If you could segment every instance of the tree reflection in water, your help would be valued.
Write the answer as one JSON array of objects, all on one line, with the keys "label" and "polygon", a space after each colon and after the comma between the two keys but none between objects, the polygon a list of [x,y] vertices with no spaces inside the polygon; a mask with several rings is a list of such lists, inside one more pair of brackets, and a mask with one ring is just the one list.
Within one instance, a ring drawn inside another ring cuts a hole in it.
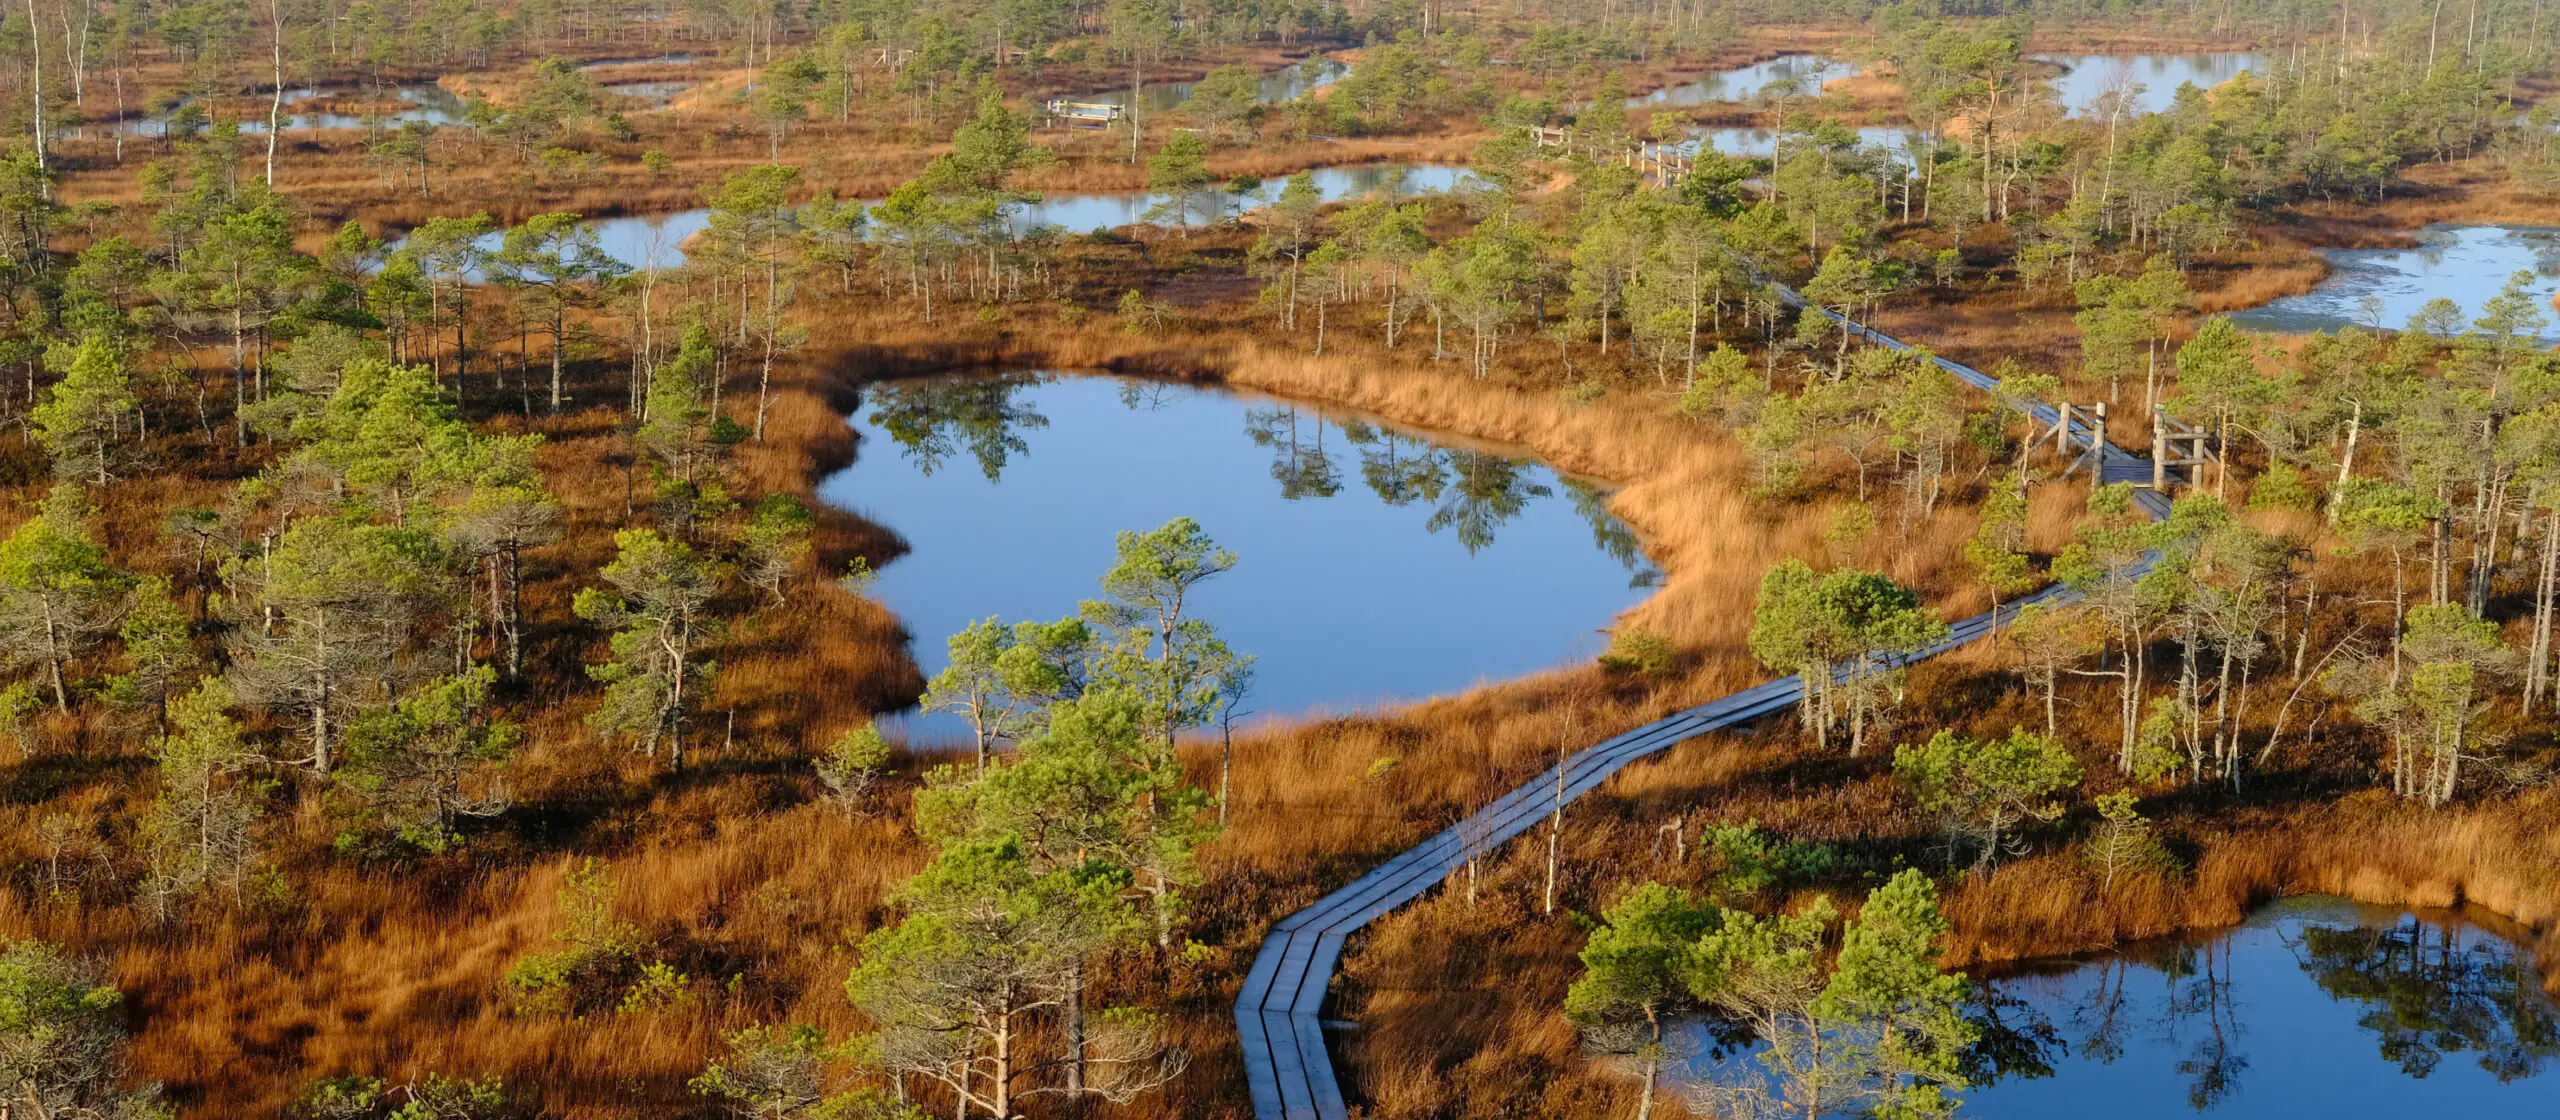
[{"label": "tree reflection in water", "polygon": [[1385,427],[1374,427],[1358,421],[1345,421],[1342,426],[1346,439],[1360,449],[1362,481],[1388,506],[1400,507],[1418,500],[1436,502],[1446,482],[1447,466],[1443,453],[1436,447]]},{"label": "tree reflection in water", "polygon": [[1646,588],[1658,586],[1664,574],[1646,558],[1633,531],[1609,513],[1606,507],[1611,491],[1563,477],[1562,483],[1566,487],[1575,510],[1591,527],[1596,545],[1631,572],[1630,588]]},{"label": "tree reflection in water", "polygon": [[[938,639],[994,614],[1036,618],[1092,594],[1090,563],[1060,563],[1069,554],[1105,556],[1113,532],[1189,515],[1250,561],[1210,607],[1222,631],[1265,656],[1255,707],[1275,714],[1364,708],[1453,692],[1588,655],[1593,625],[1634,604],[1622,559],[1601,552],[1584,517],[1603,502],[1565,503],[1564,488],[1543,464],[1513,473],[1497,457],[1469,456],[1465,495],[1444,442],[1418,431],[1182,381],[1020,370],[1009,377],[957,376],[867,386],[850,428],[862,442],[860,460],[821,484],[823,500],[893,529],[908,542],[910,558],[883,568],[875,591],[915,633],[918,666],[930,674],[947,664]],[[897,718],[914,740],[969,741],[962,721],[922,714]],[[1501,537],[1471,558],[1449,532],[1425,531],[1445,503],[1476,545]],[[1376,633],[1347,645],[1334,615],[1355,611]]]},{"label": "tree reflection in water", "polygon": [[1274,459],[1269,473],[1280,485],[1282,498],[1289,500],[1330,497],[1341,491],[1340,474],[1323,448],[1326,423],[1320,416],[1311,421],[1312,439],[1304,437],[1299,409],[1293,405],[1248,408],[1245,413],[1247,434],[1256,445],[1274,450]]},{"label": "tree reflection in water", "polygon": [[2138,994],[2128,992],[2127,982],[2137,966],[2127,958],[2105,958],[2090,963],[2069,978],[2077,989],[2047,1012],[2036,1000],[2016,996],[2017,986],[2001,980],[1979,985],[1969,1017],[1983,1032],[1966,1058],[1966,1073],[1977,1089],[2009,1079],[2040,1079],[2056,1076],[2059,1063],[2075,1054],[2082,1060],[2108,1066],[2125,1057],[2137,1031],[2147,1027],[2160,1048],[2176,1054],[2175,1067],[2183,1080],[2185,1103],[2198,1112],[2209,1110],[2232,1095],[2250,1062],[2237,1046],[2244,1033],[2233,997],[2229,940],[2156,947],[2144,962],[2161,980],[2156,1013],[2146,1011]]},{"label": "tree reflection in water", "polygon": [[1120,381],[1119,396],[1121,404],[1133,412],[1156,412],[1164,410],[1189,391],[1188,387],[1162,381],[1132,378]]},{"label": "tree reflection in water", "polygon": [[2126,987],[2137,965],[2125,958],[2105,958],[2087,964],[2075,977],[2079,989],[2048,1011],[2035,1000],[2018,996],[2018,986],[2001,980],[1979,985],[1968,1017],[1980,1030],[1979,1040],[1965,1057],[1965,1073],[1976,1088],[2011,1079],[2035,1080],[2057,1076],[2057,1064],[2074,1055],[2085,1061],[2108,1066],[2125,1057],[2138,1029],[2149,1028],[2162,1048],[2174,1053],[2188,1106],[2205,1112],[2229,1097],[2249,1063],[2236,1045],[2244,1033],[2235,1010],[2226,941],[2218,951],[2214,944],[2160,946],[2144,962],[2161,980],[2156,1013],[2143,1008],[2141,997]]},{"label": "tree reflection in water", "polygon": [[[1269,472],[1286,501],[1333,497],[1344,487],[1343,467],[1325,445],[1331,428],[1358,451],[1360,482],[1391,508],[1426,502],[1433,508],[1425,527],[1432,532],[1451,531],[1471,554],[1491,546],[1499,529],[1521,516],[1533,500],[1554,496],[1555,489],[1538,481],[1536,462],[1483,451],[1441,447],[1420,436],[1356,420],[1332,421],[1319,412],[1280,402],[1245,409],[1246,436],[1273,455]],[[1013,457],[1029,451],[1023,433],[1048,428],[1050,421],[1032,405],[1026,392],[1050,380],[1039,374],[885,382],[870,389],[871,422],[888,434],[918,471],[929,476],[956,456],[967,455],[990,481],[997,481]],[[1607,511],[1608,490],[1565,479],[1574,510],[1590,527],[1597,547],[1628,570],[1631,588],[1655,587],[1662,575],[1644,555],[1635,534]],[[1192,389],[1172,383],[1127,378],[1118,386],[1119,403],[1135,412],[1160,411]]]},{"label": "tree reflection in water", "polygon": [[[2232,996],[2231,941],[2225,939],[2193,947],[2182,947],[2158,964],[2168,984],[2167,1023],[2172,1038],[2187,1031],[2199,1032],[2176,1067],[2187,1080],[2186,1101],[2199,1113],[2225,1101],[2238,1087],[2240,1075],[2249,1067],[2249,1059],[2236,1048],[2242,1031]],[[2216,962],[2217,946],[2223,959]]]},{"label": "tree reflection in water", "polygon": [[1960,1056],[1960,1070],[1968,1084],[1983,1085],[2010,1078],[2030,1080],[2054,1077],[2053,1059],[2067,1051],[2069,1046],[2053,1023],[2033,1004],[1995,987],[1974,986],[1974,1002],[1965,1015],[1976,1031],[1976,1042]]},{"label": "tree reflection in water", "polygon": [[[2159,1089],[2091,1105],[2099,1115],[2150,1115],[2175,1100],[2197,1113],[2242,1106],[2244,1081],[2268,1079],[2258,1093],[2285,1093],[2308,1077],[2331,1089],[2379,1094],[2403,1078],[2446,1080],[2447,1059],[2465,1056],[2499,1085],[2551,1074],[2560,1055],[2560,1009],[2543,990],[2535,962],[2515,945],[2456,917],[2406,914],[2390,918],[2314,899],[2209,940],[2148,945],[2046,971],[1990,978],[1979,984],[1969,1016],[1981,1033],[1964,1066],[1975,1091],[1990,1093],[1969,1115],[2024,1115],[2008,1109],[2045,1096],[2003,1098],[1998,1085],[2052,1079],[2068,1093],[2076,1070],[2131,1061],[2132,1083],[2119,1076],[2103,1079],[2113,1093],[2147,1082]],[[2370,1039],[2381,1062],[2357,1062],[2352,1044],[2303,1047],[2324,1029],[2329,1037]],[[2245,1046],[2255,1030],[2274,1032],[2263,1056],[2273,1064],[2258,1070]]]},{"label": "tree reflection in water", "polygon": [[2388,927],[2306,928],[2294,947],[2305,971],[2331,998],[2365,1005],[2357,1023],[2377,1038],[2379,1054],[2411,1077],[2426,1078],[2448,1055],[2475,1054],[2478,1066],[2504,1084],[2543,1072],[2560,1052],[2560,1016],[2540,989],[2533,965],[2510,945],[2457,923],[2429,923],[2413,915]]},{"label": "tree reflection in water", "polygon": [[2132,968],[2128,961],[2102,960],[2096,964],[2097,980],[2085,997],[2072,1003],[2069,1009],[2071,1024],[2077,1032],[2079,1052],[2083,1057],[2109,1065],[2125,1055],[2127,1035],[2134,1025],[2134,1016],[2128,1012],[2128,1000],[2125,985]]},{"label": "tree reflection in water", "polygon": [[[1423,501],[1435,507],[1425,526],[1433,532],[1451,529],[1471,554],[1492,544],[1497,529],[1520,516],[1533,499],[1553,496],[1553,489],[1535,480],[1536,462],[1487,452],[1445,448],[1394,428],[1353,419],[1338,422],[1343,439],[1358,449],[1361,480],[1384,504],[1396,508]],[[1324,419],[1314,421],[1312,440],[1301,429],[1298,409],[1284,405],[1247,409],[1247,432],[1257,445],[1276,450],[1272,475],[1283,483],[1283,497],[1330,496],[1340,488],[1333,461],[1323,450]],[[1657,586],[1662,575],[1644,555],[1635,534],[1606,510],[1609,490],[1565,479],[1574,510],[1591,527],[1596,545],[1631,573],[1630,587]]]},{"label": "tree reflection in water", "polygon": [[996,482],[1011,456],[1029,450],[1019,432],[1047,428],[1048,419],[1015,397],[1043,380],[1033,374],[981,378],[935,379],[911,382],[885,382],[870,389],[875,411],[870,419],[892,437],[921,474],[930,475],[954,455],[964,451],[973,458],[987,479]]},{"label": "tree reflection in water", "polygon": [[1471,554],[1491,544],[1497,528],[1520,514],[1532,499],[1552,496],[1554,490],[1530,478],[1531,462],[1474,450],[1454,449],[1446,452],[1454,479],[1425,527],[1434,533],[1450,528]]}]

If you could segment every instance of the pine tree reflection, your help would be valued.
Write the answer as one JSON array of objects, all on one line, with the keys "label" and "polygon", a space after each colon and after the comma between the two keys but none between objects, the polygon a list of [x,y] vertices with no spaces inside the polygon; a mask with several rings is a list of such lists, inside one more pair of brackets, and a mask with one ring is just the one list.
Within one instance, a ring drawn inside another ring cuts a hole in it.
[{"label": "pine tree reflection", "polygon": [[1028,452],[1028,445],[1017,432],[1047,428],[1049,419],[1014,398],[1024,390],[1040,384],[1043,379],[1029,374],[992,377],[881,383],[869,390],[875,409],[871,419],[902,447],[904,456],[923,474],[930,475],[955,454],[968,453],[989,481],[997,481],[1012,455]]},{"label": "pine tree reflection", "polygon": [[2031,1002],[2016,997],[1996,987],[1976,986],[1973,1005],[1966,1010],[1966,1018],[1976,1029],[1976,1040],[1960,1057],[1960,1067],[1967,1083],[1981,1085],[2012,1078],[2030,1080],[2054,1077],[2054,1060],[2068,1053],[2069,1046],[2051,1020]]},{"label": "pine tree reflection", "polygon": [[1453,449],[1447,453],[1455,481],[1425,527],[1434,533],[1450,528],[1471,554],[1493,543],[1495,529],[1520,515],[1532,499],[1552,496],[1553,489],[1530,479],[1528,472],[1533,463],[1480,451]]},{"label": "pine tree reflection", "polygon": [[1610,491],[1568,478],[1562,479],[1575,509],[1591,528],[1598,548],[1627,568],[1631,576],[1629,587],[1646,588],[1658,586],[1664,575],[1644,554],[1633,531],[1607,511],[1606,507]]},{"label": "pine tree reflection", "polygon": [[1320,416],[1303,425],[1299,409],[1290,404],[1246,409],[1246,432],[1256,445],[1274,450],[1274,460],[1270,472],[1286,500],[1332,497],[1342,486],[1340,475],[1322,446],[1326,423]]},{"label": "pine tree reflection", "polygon": [[1386,427],[1376,427],[1357,421],[1344,421],[1343,430],[1347,440],[1360,448],[1363,481],[1384,504],[1400,507],[1418,500],[1436,502],[1447,480],[1447,463],[1442,450]]},{"label": "pine tree reflection", "polygon": [[[2168,982],[2167,1027],[2173,1036],[2201,1016],[2202,1037],[2196,1039],[2176,1068],[2188,1078],[2186,1097],[2190,1107],[2202,1113],[2236,1093],[2241,1075],[2249,1067],[2248,1057],[2236,1048],[2243,1031],[2232,994],[2231,941],[2224,939],[2179,951],[2162,971]],[[2224,959],[2216,962],[2217,946]]]},{"label": "pine tree reflection", "polygon": [[2380,1055],[2412,1077],[2426,1078],[2449,1055],[2476,1054],[2478,1065],[2504,1083],[2541,1073],[2560,1052],[2560,1015],[2540,987],[2531,963],[2512,946],[2459,922],[2428,922],[2413,914],[2387,927],[2306,928],[2293,947],[2307,975],[2333,998],[2366,1006],[2357,1024],[2377,1037]]}]

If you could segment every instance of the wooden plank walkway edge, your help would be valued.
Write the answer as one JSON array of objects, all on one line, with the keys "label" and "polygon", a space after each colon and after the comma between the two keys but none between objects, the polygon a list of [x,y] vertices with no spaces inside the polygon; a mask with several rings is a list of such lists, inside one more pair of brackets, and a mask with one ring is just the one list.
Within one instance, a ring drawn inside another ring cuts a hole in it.
[{"label": "wooden plank walkway edge", "polygon": [[[1790,675],[1654,721],[1583,749],[1427,840],[1394,856],[1349,884],[1274,924],[1239,991],[1235,1016],[1253,1108],[1257,1120],[1347,1120],[1347,1106],[1327,1047],[1320,1012],[1347,938],[1370,922],[1428,892],[1478,856],[1522,834],[1557,807],[1559,782],[1564,803],[1598,787],[1628,764],[1709,732],[1744,724],[1792,708],[1804,694],[1800,679]],[[2031,597],[1954,623],[1944,641],[1904,658],[1906,663],[1932,657],[1979,639],[2029,604],[2073,602],[2077,594],[2055,585]],[[2100,452],[2100,478],[2150,476],[2148,460],[2107,443]],[[1997,390],[1997,379],[1940,356],[1936,364],[1977,389]],[[1907,351],[1907,344],[1816,307],[1874,345]],[[2165,519],[2170,508],[2166,494],[2138,489],[2136,505],[2153,520]],[[2042,424],[2058,419],[2052,407],[2037,406],[2023,410]],[[2148,557],[2124,575],[2137,576],[2153,561]],[[1782,286],[1783,298],[1801,307],[1801,298]]]}]

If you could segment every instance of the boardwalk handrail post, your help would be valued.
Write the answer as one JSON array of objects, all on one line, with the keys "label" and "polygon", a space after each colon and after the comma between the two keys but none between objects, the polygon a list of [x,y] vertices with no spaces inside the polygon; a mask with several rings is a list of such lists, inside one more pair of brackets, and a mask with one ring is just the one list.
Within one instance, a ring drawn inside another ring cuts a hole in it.
[{"label": "boardwalk handrail post", "polygon": [[2107,446],[2106,441],[2108,414],[2108,402],[2102,400],[2094,403],[2094,418],[2087,434],[2088,448],[2083,457],[2089,465],[2093,478],[2093,483],[2103,484],[2103,458],[2102,449]]},{"label": "boardwalk handrail post", "polygon": [[[2066,402],[2059,406],[2057,423],[2054,433],[2055,454],[2064,464],[2060,477],[2067,478],[2078,470],[2087,457],[2077,448],[2078,438],[2091,422],[2090,411],[2082,406]],[[2075,420],[2079,426],[2075,430]]]},{"label": "boardwalk handrail post", "polygon": [[2152,490],[2165,493],[2167,489],[2167,434],[2164,422],[2165,412],[2156,404],[2152,409]]},{"label": "boardwalk handrail post", "polygon": [[1666,188],[1677,187],[1694,173],[1694,158],[1671,145],[1641,140],[1633,141],[1617,152],[1603,152],[1595,138],[1578,135],[1570,128],[1530,124],[1524,126],[1537,149],[1560,148],[1569,156],[1580,154],[1596,162],[1615,162],[1635,170],[1646,180]]}]

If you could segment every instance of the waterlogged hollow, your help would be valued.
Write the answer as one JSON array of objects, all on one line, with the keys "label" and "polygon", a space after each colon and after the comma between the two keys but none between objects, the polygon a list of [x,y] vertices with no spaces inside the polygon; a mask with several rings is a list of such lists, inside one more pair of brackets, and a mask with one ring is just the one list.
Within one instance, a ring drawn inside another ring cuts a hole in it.
[{"label": "waterlogged hollow", "polygon": [[[1158,219],[1173,225],[1174,216],[1151,217],[1149,212],[1165,201],[1164,196],[1125,192],[1051,195],[1016,210],[1014,222],[1018,232],[1045,225],[1069,234],[1085,234]],[[594,219],[587,223],[598,231],[601,250],[628,267],[673,267],[683,262],[682,242],[708,226],[709,211],[697,209],[678,213]],[[1452,166],[1383,164],[1313,170],[1309,173],[1319,194],[1329,203],[1376,194],[1398,197],[1456,188],[1466,177],[1465,170]],[[1258,209],[1275,199],[1283,184],[1275,179],[1248,191],[1221,191],[1223,209],[1232,214]],[[1196,223],[1205,217],[1196,211],[1186,218]],[[494,250],[498,240],[493,237],[486,246]]]},{"label": "waterlogged hollow", "polygon": [[674,81],[649,81],[605,84],[600,87],[604,91],[621,96],[636,98],[649,102],[654,107],[663,108],[674,96],[695,87],[696,82],[678,80]]},{"label": "waterlogged hollow", "polygon": [[2553,329],[2551,300],[2560,289],[2560,229],[2493,225],[2439,225],[2419,231],[2417,248],[2324,250],[2333,271],[2315,290],[2232,315],[2234,322],[2265,331],[2304,333],[2356,325],[2372,328],[2402,329],[2429,301],[2440,298],[2454,302],[2460,314],[2456,329],[2466,328],[2518,270],[2531,273],[2529,291],[2534,307],[2545,319],[2542,335],[2546,341],[2560,341],[2560,329]]},{"label": "waterlogged hollow", "polygon": [[[1776,155],[1781,133],[1773,129],[1753,127],[1726,127],[1700,131],[1697,140],[1680,146],[1693,153],[1703,146],[1730,156],[1767,159]],[[1926,130],[1885,126],[1860,126],[1853,130],[1862,146],[1876,146],[1898,153],[1927,150],[1929,136]],[[1797,143],[1809,143],[1799,132]]]},{"label": "waterlogged hollow", "polygon": [[1783,83],[1794,94],[1808,96],[1819,94],[1825,82],[1855,76],[1861,69],[1855,64],[1809,55],[1789,55],[1702,76],[1691,83],[1659,89],[1627,99],[1628,106],[1679,106],[1746,100],[1758,95],[1771,85]]},{"label": "waterlogged hollow", "polygon": [[[2027,962],[1977,979],[1969,1016],[1982,1028],[1960,1114],[1989,1120],[2146,1118],[2196,1114],[2233,1117],[2350,1116],[2526,1117],[2560,1115],[2560,1016],[2530,955],[2490,928],[2498,921],[2485,915],[2361,905],[2336,898],[2301,897],[2268,906],[2239,927],[2202,936],[2145,943],[2102,955]],[[1680,1076],[1709,1079],[1736,1056],[1717,1053],[1712,1030],[1694,1025],[1681,1036],[1695,1052]]]},{"label": "waterlogged hollow", "polygon": [[[1204,216],[1196,213],[1183,218],[1150,216],[1150,211],[1166,201],[1164,196],[1139,193],[1103,193],[1095,194],[1051,195],[1018,211],[1015,222],[1018,231],[1046,225],[1070,234],[1085,234],[1159,219],[1166,224],[1201,220]],[[1377,194],[1399,197],[1453,189],[1467,176],[1464,169],[1452,166],[1384,164],[1311,170],[1309,174],[1319,195],[1328,203]],[[1284,183],[1272,179],[1249,191],[1222,192],[1228,212],[1240,213],[1260,208],[1276,198]]]},{"label": "waterlogged hollow", "polygon": [[2051,81],[2056,100],[2069,116],[2101,116],[2107,94],[2120,94],[2126,102],[2124,116],[2162,112],[2174,106],[2177,90],[2187,83],[2205,90],[2223,84],[2245,71],[2262,76],[2267,73],[2268,58],[2244,51],[2188,54],[2074,55],[2037,55],[2031,57],[2061,67],[2063,72]]},{"label": "waterlogged hollow", "polygon": [[[1334,83],[1349,73],[1349,65],[1333,58],[1317,57],[1264,73],[1257,81],[1256,99],[1267,104],[1291,101]],[[1141,112],[1150,114],[1170,112],[1188,101],[1197,83],[1192,81],[1174,82],[1144,82],[1139,87],[1138,105]],[[1066,98],[1087,103],[1125,105],[1129,102],[1130,92],[1126,85],[1119,88]]]},{"label": "waterlogged hollow", "polygon": [[[375,120],[391,128],[412,120],[442,127],[464,121],[468,109],[461,96],[437,86],[423,85],[389,90],[398,101],[411,107],[371,117],[346,113],[293,111],[294,106],[322,98],[371,97],[370,91],[353,88],[308,88],[286,91],[281,101],[286,110],[281,117],[282,129],[288,132],[363,128]],[[266,103],[258,98],[241,98],[230,102],[242,112],[232,118],[243,133],[262,134],[267,130]],[[112,126],[130,136],[161,137],[167,133],[167,120],[143,115],[118,121]],[[187,97],[178,103],[181,107],[195,100]]]},{"label": "waterlogged hollow", "polygon": [[[665,214],[635,215],[589,219],[580,224],[596,231],[599,251],[628,269],[673,268],[684,264],[683,242],[709,226],[710,211],[704,208]],[[503,247],[504,231],[494,231],[476,239],[475,245],[483,254],[496,254]],[[390,239],[386,247],[394,251],[405,244],[406,236]],[[487,270],[475,267],[469,275],[475,280],[488,280]]]},{"label": "waterlogged hollow", "polygon": [[[1600,631],[1660,578],[1628,529],[1605,512],[1606,492],[1512,453],[1399,429],[1349,414],[1219,389],[1100,376],[1034,373],[903,380],[869,387],[849,421],[860,439],[857,462],[821,483],[819,498],[900,533],[913,550],[880,570],[874,593],[901,617],[927,674],[947,666],[946,638],[976,619],[1050,620],[1074,614],[1113,560],[1115,535],[1189,516],[1240,561],[1199,590],[1191,610],[1217,625],[1233,649],[1258,657],[1256,687],[1241,707],[1256,717],[1342,711],[1452,692],[1590,657],[1606,646]],[[966,727],[950,716],[909,715],[900,721],[914,739],[966,743]]]},{"label": "waterlogged hollow", "polygon": [[619,67],[645,65],[668,65],[689,64],[700,60],[702,56],[691,53],[667,53],[659,55],[610,58],[593,60],[580,65],[575,69],[581,72],[591,72]]},{"label": "waterlogged hollow", "polygon": [[[2264,75],[2268,61],[2263,55],[2241,51],[2185,54],[2035,55],[2036,60],[2053,64],[2062,71],[2051,81],[2056,102],[2071,116],[2097,115],[2104,96],[2112,92],[2123,94],[2127,116],[2154,113],[2170,108],[2181,85],[2191,83],[2204,90],[2221,84],[2246,71]],[[1857,64],[1810,55],[1789,55],[1703,76],[1695,81],[1628,98],[1628,106],[1680,106],[1749,100],[1775,87],[1798,97],[1818,95],[1826,83],[1862,73]]]},{"label": "waterlogged hollow", "polygon": [[[2247,53],[2035,56],[2062,69],[2052,83],[2055,100],[2072,116],[2088,116],[2100,111],[2102,97],[2112,92],[2123,95],[2126,116],[2146,114],[2171,108],[2180,84],[2191,82],[2204,89],[2221,84],[2245,70],[2264,73],[2265,58]],[[1787,56],[1703,77],[1695,82],[1630,98],[1628,105],[1687,105],[1750,99],[1774,84],[1804,95],[1817,94],[1824,82],[1859,74],[1858,66],[1817,56]],[[1778,132],[1759,127],[1721,127],[1699,130],[1685,147],[1693,151],[1702,146],[1736,157],[1769,158],[1776,153]],[[1928,143],[1928,131],[1911,127],[1865,126],[1854,129],[1862,143],[1898,150]],[[1951,137],[1948,142],[1964,144],[1964,137]]]}]

